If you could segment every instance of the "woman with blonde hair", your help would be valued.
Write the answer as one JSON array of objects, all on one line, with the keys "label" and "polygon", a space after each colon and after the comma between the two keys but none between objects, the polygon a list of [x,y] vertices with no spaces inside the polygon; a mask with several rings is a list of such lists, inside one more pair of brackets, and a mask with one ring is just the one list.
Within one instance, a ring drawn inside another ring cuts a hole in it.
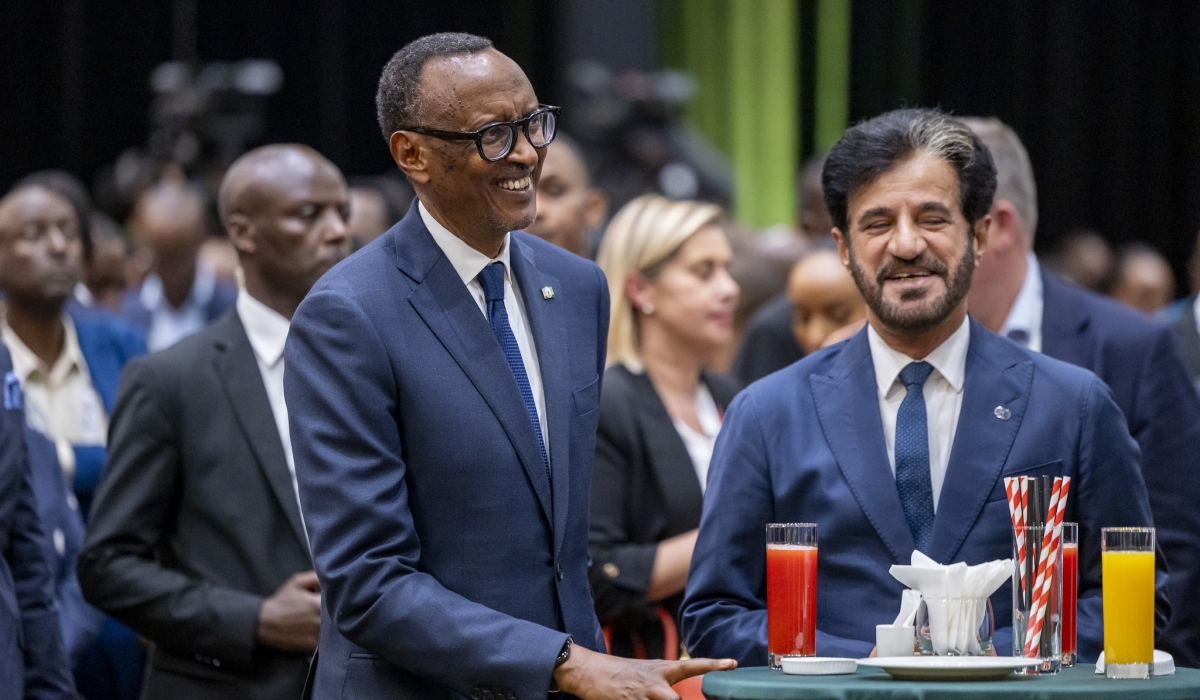
[{"label": "woman with blonde hair", "polygon": [[704,369],[733,338],[733,317],[740,289],[729,273],[731,251],[723,226],[724,211],[716,205],[647,195],[630,201],[612,220],[601,244],[597,259],[608,280],[611,301],[608,358],[601,401],[593,482],[590,538],[591,578],[598,614],[614,655],[677,658],[676,620],[699,523],[707,470],[723,412],[737,390],[731,381]]}]

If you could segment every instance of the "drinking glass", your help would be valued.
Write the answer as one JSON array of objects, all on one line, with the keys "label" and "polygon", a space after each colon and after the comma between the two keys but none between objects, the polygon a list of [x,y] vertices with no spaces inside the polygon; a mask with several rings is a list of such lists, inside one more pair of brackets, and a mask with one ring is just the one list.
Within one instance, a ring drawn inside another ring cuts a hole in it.
[{"label": "drinking glass", "polygon": [[[1061,621],[1063,547],[1053,545],[1054,537],[1060,537],[1061,526],[1040,525],[1015,527],[1013,546],[1014,573],[1012,580],[1013,602],[1013,656],[1041,659],[1040,665],[1017,670],[1017,673],[1027,675],[1054,675],[1061,669],[1062,653]],[[1050,537],[1048,547],[1047,533]]]},{"label": "drinking glass", "polygon": [[1155,550],[1156,530],[1152,527],[1132,528],[1101,528],[1105,670],[1107,678],[1130,679],[1149,679],[1153,659]]},{"label": "drinking glass", "polygon": [[769,666],[774,670],[781,670],[782,657],[790,655],[815,656],[816,635],[817,557],[817,525],[809,523],[786,523],[766,525],[766,562]]},{"label": "drinking glass", "polygon": [[1075,666],[1077,637],[1076,630],[1078,579],[1078,523],[1062,523],[1063,584],[1062,623],[1062,666],[1067,668]]}]

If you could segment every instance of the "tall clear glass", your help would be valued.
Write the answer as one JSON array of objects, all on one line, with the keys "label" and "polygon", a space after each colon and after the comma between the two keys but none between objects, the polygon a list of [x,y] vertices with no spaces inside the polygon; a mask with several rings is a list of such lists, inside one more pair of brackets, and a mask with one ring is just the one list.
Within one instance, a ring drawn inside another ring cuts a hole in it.
[{"label": "tall clear glass", "polygon": [[1105,669],[1107,678],[1126,679],[1150,679],[1154,648],[1154,593],[1156,532],[1154,527],[1142,528],[1103,528],[1101,533]]},{"label": "tall clear glass", "polygon": [[769,666],[775,670],[782,670],[782,657],[791,655],[814,656],[816,636],[817,564],[817,525],[809,523],[787,523],[766,525],[766,562]]},{"label": "tall clear glass", "polygon": [[1076,626],[1078,579],[1078,523],[1062,523],[1063,591],[1062,616],[1062,667],[1074,667],[1076,660],[1077,628]]},{"label": "tall clear glass", "polygon": [[1047,526],[1014,527],[1013,550],[1014,574],[1012,580],[1013,602],[1013,656],[1041,659],[1040,665],[1017,670],[1020,675],[1054,675],[1060,670],[1062,659],[1062,583],[1063,547],[1046,546],[1048,533],[1051,541],[1060,536],[1061,527]]}]

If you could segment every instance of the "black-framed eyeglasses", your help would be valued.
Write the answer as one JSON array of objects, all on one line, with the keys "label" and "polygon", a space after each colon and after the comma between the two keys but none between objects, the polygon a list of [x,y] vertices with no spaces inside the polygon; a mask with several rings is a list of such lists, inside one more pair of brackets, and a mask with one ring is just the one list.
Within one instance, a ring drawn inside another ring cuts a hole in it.
[{"label": "black-framed eyeglasses", "polygon": [[474,140],[479,153],[484,160],[491,162],[502,160],[510,154],[516,142],[518,128],[522,131],[530,144],[536,148],[541,148],[550,144],[556,135],[557,125],[557,118],[561,108],[556,106],[542,105],[522,119],[509,122],[491,122],[472,132],[461,132],[437,130],[420,127],[402,127],[401,131],[409,131],[452,141]]}]

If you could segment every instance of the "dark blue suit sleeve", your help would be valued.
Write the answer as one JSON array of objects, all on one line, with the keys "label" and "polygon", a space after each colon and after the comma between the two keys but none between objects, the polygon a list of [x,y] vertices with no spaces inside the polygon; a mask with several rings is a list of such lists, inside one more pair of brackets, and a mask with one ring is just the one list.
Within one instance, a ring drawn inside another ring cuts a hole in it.
[{"label": "dark blue suit sleeve", "polygon": [[[1079,524],[1080,550],[1077,630],[1079,655],[1082,661],[1094,661],[1103,649],[1103,612],[1101,578],[1101,527],[1150,527],[1153,522],[1146,488],[1139,465],[1139,448],[1130,435],[1125,417],[1113,399],[1110,389],[1099,378],[1094,378],[1079,402],[1082,420],[1079,450],[1078,482],[1072,484],[1073,505],[1069,506]],[[1166,593],[1167,581],[1165,563],[1160,548],[1156,578],[1156,631],[1162,630],[1171,612]]]},{"label": "dark blue suit sleeve", "polygon": [[[740,666],[761,666],[767,664],[767,641],[765,524],[775,521],[773,489],[766,443],[753,398],[743,392],[731,403],[721,430],[710,467],[699,534],[693,557],[681,616],[687,648],[693,656],[736,659]],[[827,634],[818,629],[817,648],[818,655],[861,657],[868,655],[875,644],[870,641],[846,639]]]},{"label": "dark blue suit sleeve", "polygon": [[294,318],[287,343],[285,386],[300,494],[326,609],[339,633],[352,642],[409,671],[435,679],[468,696],[479,681],[512,687],[517,697],[546,696],[555,659],[567,637],[563,633],[505,615],[448,590],[420,568],[421,546],[408,505],[409,492],[398,423],[404,421],[398,407],[400,382],[380,335],[356,303],[335,291],[317,291],[307,297]]}]

